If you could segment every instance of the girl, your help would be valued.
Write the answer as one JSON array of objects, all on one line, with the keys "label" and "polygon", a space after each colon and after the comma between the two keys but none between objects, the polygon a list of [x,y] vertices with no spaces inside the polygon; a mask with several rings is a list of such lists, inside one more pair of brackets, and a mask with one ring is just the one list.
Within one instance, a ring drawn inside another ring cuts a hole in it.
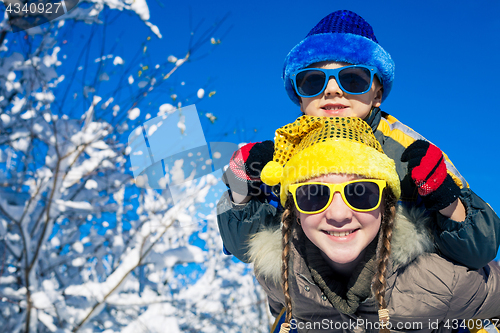
[{"label": "girl", "polygon": [[[291,100],[298,105],[304,115],[335,117],[359,117],[368,124],[387,155],[394,160],[401,184],[401,201],[406,207],[418,209],[433,218],[431,227],[435,243],[441,255],[473,269],[479,269],[495,258],[500,242],[500,220],[491,207],[470,189],[466,181],[442,152],[435,145],[420,141],[423,137],[388,114],[380,110],[381,103],[388,97],[394,80],[394,63],[390,56],[377,41],[372,28],[363,18],[348,10],[338,10],[326,16],[289,53],[284,62],[283,77],[286,91]],[[218,203],[218,225],[225,247],[240,260],[249,263],[247,242],[251,235],[268,225],[279,224],[281,220],[281,212],[261,198],[259,173],[272,156],[273,144],[268,141],[261,144],[248,144],[234,154],[229,167],[223,177],[230,190]]]},{"label": "girl", "polygon": [[291,328],[303,332],[354,332],[389,331],[451,332],[457,325],[459,319],[488,318],[500,315],[500,267],[492,264],[475,271],[455,264],[433,253],[433,241],[428,231],[428,220],[411,212],[396,211],[396,203],[401,194],[400,182],[394,161],[387,157],[366,122],[358,118],[342,117],[336,118],[304,116],[276,131],[274,159],[266,165],[261,174],[262,179],[267,185],[281,184],[280,200],[284,208],[281,226],[264,228],[251,237],[249,255],[255,266],[256,275],[267,294],[273,315],[278,316],[282,308],[286,307],[286,318],[281,331],[286,332]]}]

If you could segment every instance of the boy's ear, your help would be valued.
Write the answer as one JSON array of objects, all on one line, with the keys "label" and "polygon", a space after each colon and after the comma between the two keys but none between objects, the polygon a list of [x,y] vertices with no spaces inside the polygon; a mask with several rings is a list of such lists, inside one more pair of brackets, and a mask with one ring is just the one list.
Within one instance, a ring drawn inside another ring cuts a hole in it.
[{"label": "boy's ear", "polygon": [[299,97],[300,106],[301,114],[304,115],[305,115],[305,112],[303,108],[303,104],[301,98]]},{"label": "boy's ear", "polygon": [[373,101],[373,106],[376,107],[380,107],[380,106],[382,102],[383,90],[383,86],[381,85],[376,85],[374,98]]},{"label": "boy's ear", "polygon": [[295,96],[296,96],[299,102],[300,106],[300,108],[302,115],[305,115],[305,113],[303,109],[303,104],[302,99],[295,91]]}]

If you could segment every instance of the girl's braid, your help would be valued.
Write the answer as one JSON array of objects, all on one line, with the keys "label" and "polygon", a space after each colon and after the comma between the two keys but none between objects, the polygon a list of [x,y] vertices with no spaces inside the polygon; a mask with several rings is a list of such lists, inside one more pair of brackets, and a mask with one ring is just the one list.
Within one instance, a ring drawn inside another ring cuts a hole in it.
[{"label": "girl's braid", "polygon": [[282,325],[282,330],[284,326],[285,327],[290,327],[290,323],[292,316],[292,303],[291,298],[289,292],[289,286],[288,277],[289,273],[288,266],[290,254],[290,242],[294,221],[295,223],[296,217],[294,203],[292,196],[290,195],[287,199],[282,216],[282,227],[281,225],[282,233],[282,272],[283,290],[285,298],[285,302],[286,312],[285,321]]},{"label": "girl's braid", "polygon": [[[396,199],[391,190],[387,190],[385,196],[385,208],[383,214],[379,239],[379,251],[376,264],[377,272],[374,277],[372,287],[375,298],[377,300],[379,308],[379,317],[384,323],[388,322],[388,314],[386,309],[387,305],[385,298],[386,284],[387,266],[391,252],[391,243],[395,211]],[[386,327],[381,327],[380,332],[383,333],[388,333],[390,330]]]}]

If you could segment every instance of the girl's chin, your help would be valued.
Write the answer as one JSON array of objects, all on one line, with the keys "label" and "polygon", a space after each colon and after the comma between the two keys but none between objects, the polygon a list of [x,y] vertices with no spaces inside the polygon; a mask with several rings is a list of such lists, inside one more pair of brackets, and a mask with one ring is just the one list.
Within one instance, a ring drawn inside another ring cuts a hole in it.
[{"label": "girl's chin", "polygon": [[360,253],[357,253],[357,255],[351,251],[350,252],[344,253],[340,252],[336,252],[330,255],[327,255],[328,257],[334,264],[339,265],[349,265],[356,261],[356,260],[359,256]]}]

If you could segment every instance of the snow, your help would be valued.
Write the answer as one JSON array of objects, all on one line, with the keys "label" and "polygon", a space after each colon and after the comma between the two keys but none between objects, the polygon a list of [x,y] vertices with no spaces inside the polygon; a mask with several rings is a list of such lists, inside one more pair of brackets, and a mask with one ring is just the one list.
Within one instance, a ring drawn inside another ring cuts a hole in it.
[{"label": "snow", "polygon": [[37,311],[38,316],[38,320],[39,320],[48,328],[50,332],[55,332],[57,331],[57,327],[54,324],[54,318],[51,316],[42,311]]},{"label": "snow", "polygon": [[117,56],[116,56],[113,61],[113,65],[122,65],[124,64],[124,60],[121,57]]},{"label": "snow", "polygon": [[[29,142],[27,138],[20,137],[22,138],[16,138],[12,143],[13,148],[17,150],[25,152],[28,148],[29,146]],[[28,119],[31,117],[26,117],[24,118],[21,116],[22,119]]]},{"label": "snow", "polygon": [[8,125],[10,123],[11,117],[9,115],[5,114],[0,114],[0,118],[4,124],[4,125]]},{"label": "snow", "polygon": [[[5,199],[0,197],[0,205],[3,211],[7,212],[12,218],[18,221],[19,221],[24,211],[24,206],[12,205],[8,203]],[[9,233],[8,235],[13,235],[11,236],[7,236],[10,237],[15,237],[18,235]]]},{"label": "snow", "polygon": [[44,113],[43,116],[44,120],[48,123],[52,122],[51,121],[51,117],[49,113]]},{"label": "snow", "polygon": [[130,111],[128,115],[128,118],[131,120],[135,120],[138,116],[139,118],[140,112],[139,108],[135,108],[131,110]]},{"label": "snow", "polygon": [[86,262],[85,258],[79,257],[74,259],[73,259],[71,263],[73,265],[71,266],[78,267],[83,266]]},{"label": "snow", "polygon": [[110,97],[106,102],[101,105],[101,109],[106,109],[112,102],[113,104],[114,99],[113,97]]},{"label": "snow", "polygon": [[[80,20],[78,35],[91,36],[92,24],[108,24],[102,12],[106,7],[115,11],[132,12],[160,39],[161,35],[157,26],[150,22],[150,12],[145,0],[92,0],[53,21],[54,25],[37,27],[27,32],[31,37],[18,39],[15,43],[4,41],[0,49],[0,139],[4,143],[0,148],[0,183],[8,185],[0,197],[0,254],[2,258],[0,282],[0,326],[4,332],[23,332],[26,315],[31,319],[30,331],[43,333],[142,332],[222,332],[241,327],[241,332],[264,332],[268,327],[265,299],[247,266],[233,261],[222,253],[222,243],[217,230],[215,206],[209,199],[216,185],[214,176],[210,175],[194,180],[194,174],[182,171],[183,160],[176,160],[171,174],[162,179],[165,189],[172,182],[187,182],[165,190],[142,189],[136,186],[130,170],[130,155],[135,152],[122,139],[137,128],[142,136],[140,110],[146,110],[146,118],[162,117],[147,129],[149,135],[158,135],[164,123],[171,121],[176,134],[189,135],[193,124],[174,115],[185,99],[184,93],[167,93],[160,105],[145,109],[147,104],[133,104],[145,91],[149,92],[163,81],[163,74],[144,76],[135,84],[134,76],[127,71],[121,82],[113,71],[123,71],[125,62],[132,68],[143,64],[128,63],[130,54],[115,50],[91,57],[90,65],[102,69],[96,78],[80,79],[93,68],[72,61],[65,45],[69,20]],[[173,56],[168,56],[169,67],[189,64]],[[205,95],[205,90],[195,87],[190,91],[202,99]],[[188,80],[178,77],[185,90],[190,86]],[[126,100],[119,94],[110,93],[126,88]],[[28,309],[28,286],[33,307]],[[71,83],[72,87],[66,96],[66,87]],[[5,28],[8,19],[0,24]],[[210,161],[204,160],[208,170]]]},{"label": "snow", "polygon": [[89,210],[89,211],[93,210],[93,209],[92,205],[88,202],[78,202],[70,201],[56,200],[55,203],[60,207],[58,207],[61,211],[65,211],[69,208],[80,210]]},{"label": "snow", "polygon": [[151,30],[157,37],[161,39],[162,38],[162,34],[160,32],[159,28],[155,25],[154,25],[150,22],[145,22],[147,26],[149,26]]},{"label": "snow", "polygon": [[174,106],[168,103],[164,103],[166,104],[162,104],[159,108],[158,116],[162,116],[166,114],[170,114],[174,112],[176,109]]},{"label": "snow", "polygon": [[150,333],[164,333],[168,327],[168,333],[180,333],[182,332],[179,326],[178,321],[174,315],[176,312],[172,305],[166,303],[164,304],[154,304],[148,307],[148,309],[122,331],[122,333]]},{"label": "snow", "polygon": [[19,117],[22,119],[27,120],[35,117],[36,113],[35,110],[28,110]]},{"label": "snow", "polygon": [[52,92],[38,92],[40,93],[35,93],[35,99],[42,102],[46,103],[50,103],[54,101],[55,99],[55,97]]},{"label": "snow", "polygon": [[0,285],[5,284],[9,284],[14,283],[16,282],[16,278],[13,276],[3,276],[1,277],[0,278]]},{"label": "snow", "polygon": [[197,93],[197,97],[200,99],[202,99],[203,98],[205,93],[204,89],[200,88]]},{"label": "snow", "polygon": [[156,262],[160,262],[166,267],[173,267],[177,264],[182,263],[200,263],[204,262],[205,256],[204,252],[198,247],[191,245],[187,245],[185,246],[165,251],[161,254],[158,254],[160,257],[152,253],[147,259]]},{"label": "snow", "polygon": [[109,81],[110,79],[109,75],[106,73],[102,73],[99,78],[99,81]]},{"label": "snow", "polygon": [[78,241],[74,243],[73,244],[72,246],[74,250],[78,253],[83,253],[84,249],[84,247],[82,243]]},{"label": "snow", "polygon": [[105,150],[110,148],[104,141],[100,140],[99,141],[95,141],[90,144],[90,147],[97,149]]},{"label": "snow", "polygon": [[129,0],[124,0],[128,3],[131,3],[130,8],[137,13],[142,20],[147,21],[151,18],[150,17],[149,9],[145,0],[135,0],[131,1]]},{"label": "snow", "polygon": [[157,130],[160,125],[161,127],[161,122],[157,124],[154,124],[148,128],[147,135],[150,136],[154,134]]},{"label": "snow", "polygon": [[21,111],[21,110],[25,103],[25,98],[20,99],[16,96],[14,99],[13,103],[12,103],[13,105],[11,109],[11,114],[15,114]]},{"label": "snow", "polygon": [[57,56],[61,49],[59,48],[61,47],[54,47],[53,52],[51,55],[48,55],[48,54],[43,57],[43,64],[47,67],[51,67],[52,65],[56,65],[61,63],[58,60]]},{"label": "snow", "polygon": [[59,247],[61,245],[60,241],[58,237],[54,237],[50,240],[50,244],[55,248]]},{"label": "snow", "polygon": [[31,295],[33,304],[36,308],[40,309],[44,309],[49,307],[51,306],[51,302],[48,296],[43,291],[39,291],[39,292],[34,293]]},{"label": "snow", "polygon": [[88,179],[90,180],[87,180],[85,184],[85,188],[89,190],[94,189],[96,189],[98,187],[98,183],[94,180],[92,179]]}]

